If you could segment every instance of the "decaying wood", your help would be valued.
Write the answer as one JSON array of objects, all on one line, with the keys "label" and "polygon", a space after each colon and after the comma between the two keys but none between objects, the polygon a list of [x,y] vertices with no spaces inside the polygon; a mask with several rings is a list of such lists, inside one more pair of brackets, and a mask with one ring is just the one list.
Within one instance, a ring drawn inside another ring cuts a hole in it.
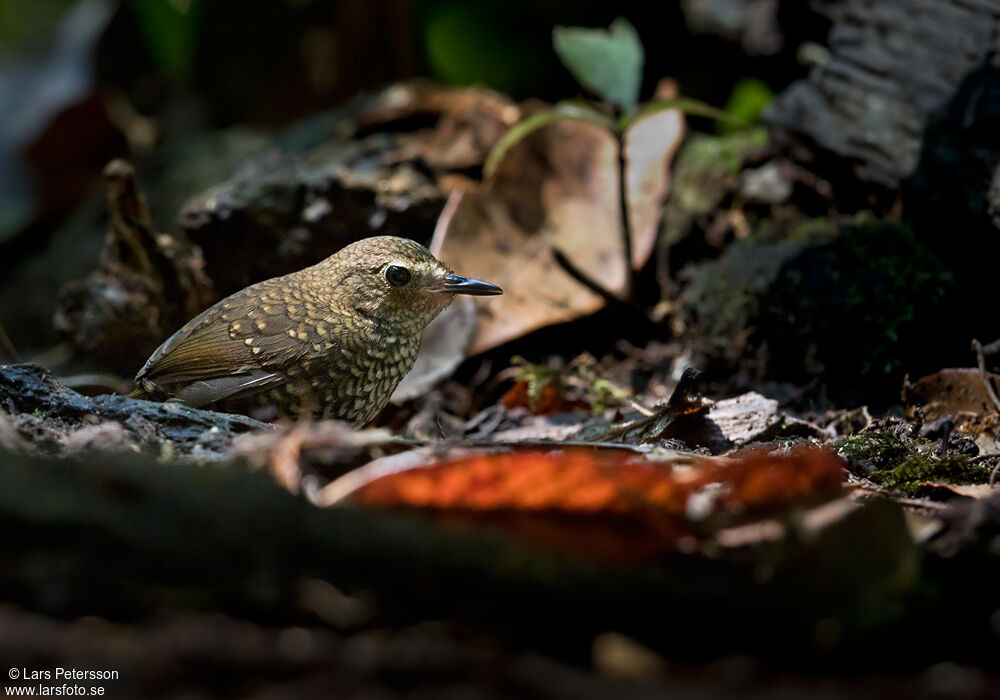
[{"label": "decaying wood", "polygon": [[136,359],[154,350],[165,336],[210,304],[214,296],[211,282],[206,275],[200,249],[193,247],[183,233],[157,233],[145,197],[139,188],[133,167],[125,161],[115,160],[105,168],[108,190],[109,225],[99,267],[84,279],[71,282],[62,290],[54,325],[75,348],[99,358],[100,367],[129,373],[136,368]]},{"label": "decaying wood", "polygon": [[7,414],[1,419],[12,424],[15,432],[24,443],[49,451],[77,452],[92,449],[143,449],[176,457],[189,456],[201,459],[217,459],[228,449],[236,435],[257,430],[271,431],[271,426],[243,416],[194,409],[177,403],[158,403],[114,395],[87,397],[65,388],[46,370],[36,365],[0,365],[0,409]]},{"label": "decaying wood", "polygon": [[829,5],[834,24],[829,39],[830,57],[814,68],[809,78],[795,83],[775,100],[767,115],[768,123],[816,153],[830,153],[856,165],[856,173],[866,181],[893,188],[916,171],[930,117],[946,108],[959,91],[963,81],[977,69],[992,62],[991,56],[1000,48],[1000,6],[988,0],[851,0]]}]

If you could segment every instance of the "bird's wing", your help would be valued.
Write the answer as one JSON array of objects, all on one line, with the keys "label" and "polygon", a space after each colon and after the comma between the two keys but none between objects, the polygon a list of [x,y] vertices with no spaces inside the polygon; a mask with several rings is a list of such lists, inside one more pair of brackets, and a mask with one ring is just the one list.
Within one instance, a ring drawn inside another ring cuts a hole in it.
[{"label": "bird's wing", "polygon": [[340,340],[332,331],[334,323],[327,325],[311,318],[302,304],[287,300],[270,280],[252,286],[221,301],[187,323],[156,350],[137,375],[136,381],[143,385],[147,383],[168,391],[189,405],[201,406],[227,398],[247,396],[288,382],[290,369],[307,354],[327,351],[337,346]]},{"label": "bird's wing", "polygon": [[255,369],[243,373],[194,381],[187,385],[177,392],[174,398],[190,406],[199,407],[229,398],[252,395],[270,387],[276,386],[288,380],[283,375],[265,370]]}]

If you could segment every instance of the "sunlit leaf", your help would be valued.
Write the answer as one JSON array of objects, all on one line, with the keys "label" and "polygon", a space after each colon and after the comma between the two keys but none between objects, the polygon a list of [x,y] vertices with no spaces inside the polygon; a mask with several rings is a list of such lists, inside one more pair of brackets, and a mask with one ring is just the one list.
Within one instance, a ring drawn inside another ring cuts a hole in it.
[{"label": "sunlit leaf", "polygon": [[696,515],[703,520],[708,511],[771,513],[778,509],[836,495],[841,489],[843,463],[830,449],[801,446],[782,454],[753,447],[728,458],[688,457],[672,461],[655,461],[629,451],[605,448],[572,448],[547,451],[529,450],[478,455],[436,465],[406,469],[393,474],[378,476],[355,492],[352,500],[368,505],[485,510],[498,509],[554,510],[599,513],[659,511],[684,518],[691,516],[690,499],[711,485],[719,485],[711,504]]},{"label": "sunlit leaf", "polygon": [[671,180],[670,165],[683,140],[685,129],[685,120],[680,110],[665,108],[661,110],[644,113],[631,122],[624,134],[625,156],[625,171],[629,204],[629,217],[633,246],[631,263],[635,269],[640,269],[652,254],[662,214],[662,206],[668,194]]},{"label": "sunlit leaf", "polygon": [[560,59],[580,84],[600,97],[628,111],[638,102],[644,59],[644,51],[636,30],[627,20],[620,18],[615,20],[607,30],[576,27],[557,27],[553,33],[554,48]]},{"label": "sunlit leaf", "polygon": [[495,525],[537,545],[571,549],[597,555],[634,558],[669,550],[683,537],[701,536],[742,521],[778,516],[794,507],[811,505],[837,496],[842,492],[843,462],[827,449],[801,446],[782,454],[760,449],[748,450],[726,458],[683,456],[659,462],[625,450],[577,448],[482,454],[426,466],[406,462],[393,472],[373,463],[342,478],[353,486],[346,493],[356,505],[416,509],[464,519],[466,523]]}]

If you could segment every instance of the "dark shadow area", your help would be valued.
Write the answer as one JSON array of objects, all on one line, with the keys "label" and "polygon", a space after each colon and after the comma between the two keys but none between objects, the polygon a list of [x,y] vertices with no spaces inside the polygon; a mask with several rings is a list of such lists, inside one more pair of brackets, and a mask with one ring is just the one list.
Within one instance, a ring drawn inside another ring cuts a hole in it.
[{"label": "dark shadow area", "polygon": [[952,100],[930,119],[924,137],[919,163],[914,173],[902,186],[903,216],[913,227],[922,244],[938,256],[953,273],[957,284],[950,297],[949,310],[935,331],[952,340],[947,344],[956,352],[966,351],[973,337],[987,343],[1000,336],[1000,317],[993,310],[996,293],[997,260],[1000,255],[1000,147],[1000,65],[996,56],[992,56],[963,78]]}]

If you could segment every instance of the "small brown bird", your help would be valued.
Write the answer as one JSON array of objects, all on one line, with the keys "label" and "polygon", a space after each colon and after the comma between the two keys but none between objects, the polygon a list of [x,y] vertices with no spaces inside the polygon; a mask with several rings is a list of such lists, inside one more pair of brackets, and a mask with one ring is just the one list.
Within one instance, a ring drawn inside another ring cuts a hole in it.
[{"label": "small brown bird", "polygon": [[394,389],[415,362],[423,329],[450,303],[455,294],[486,295],[503,294],[497,285],[456,275],[419,243],[396,237],[383,236],[359,240],[312,267],[250,286],[226,298],[188,322],[153,353],[134,379],[142,390],[132,393],[159,399],[169,398],[196,407],[210,405],[244,412],[256,406],[275,405],[283,415],[322,415],[362,425],[372,420],[387,403]]}]

